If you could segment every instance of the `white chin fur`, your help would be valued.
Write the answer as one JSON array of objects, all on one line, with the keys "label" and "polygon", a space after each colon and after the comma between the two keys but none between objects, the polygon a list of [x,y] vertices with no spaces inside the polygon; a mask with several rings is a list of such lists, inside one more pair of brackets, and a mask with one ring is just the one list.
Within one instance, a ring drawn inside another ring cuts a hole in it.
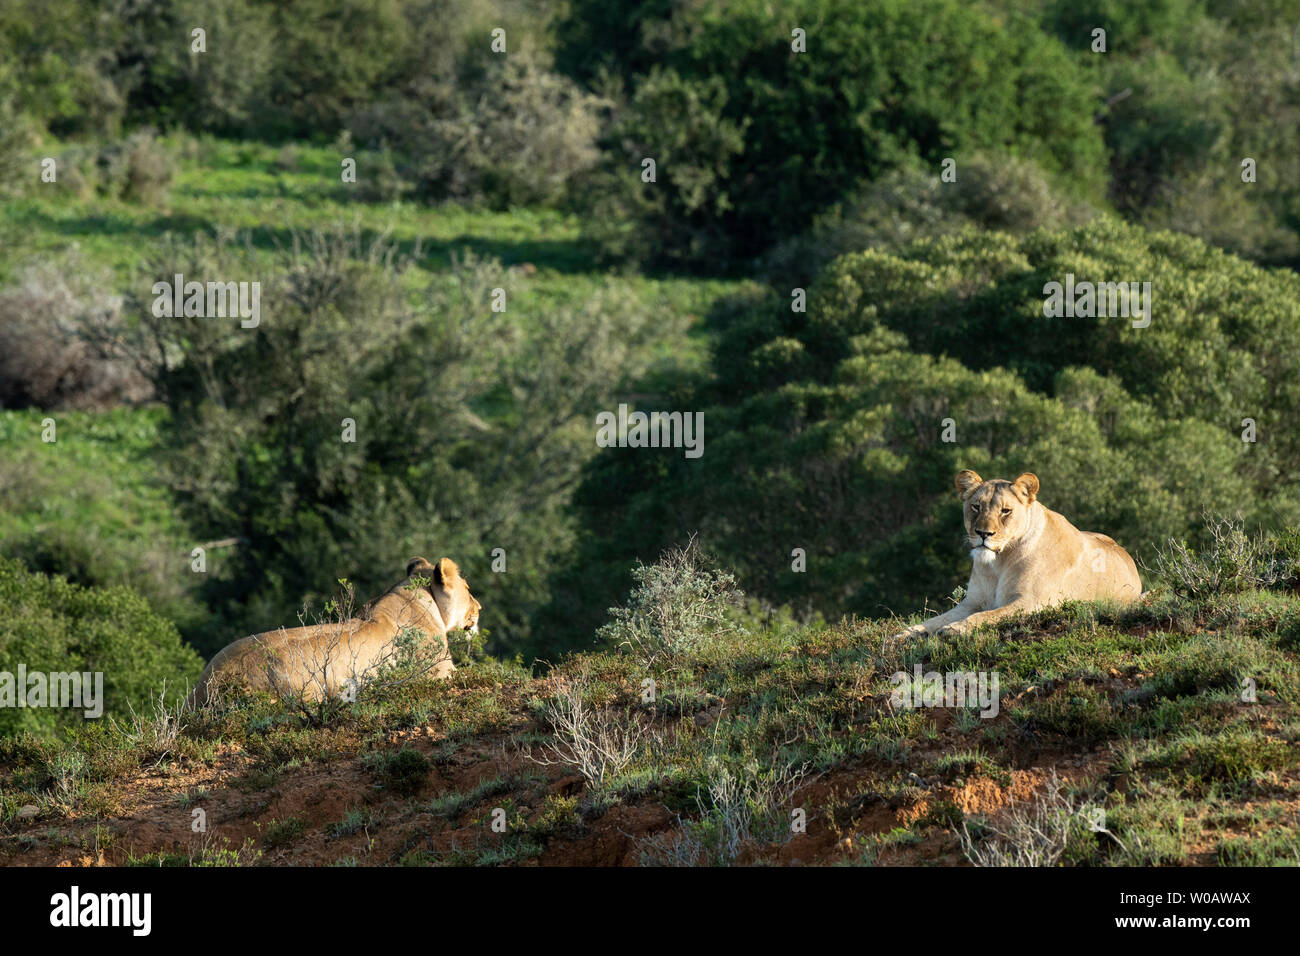
[{"label": "white chin fur", "polygon": [[989,564],[993,562],[997,556],[995,552],[987,548],[981,546],[971,550],[970,554],[972,559],[975,564]]}]

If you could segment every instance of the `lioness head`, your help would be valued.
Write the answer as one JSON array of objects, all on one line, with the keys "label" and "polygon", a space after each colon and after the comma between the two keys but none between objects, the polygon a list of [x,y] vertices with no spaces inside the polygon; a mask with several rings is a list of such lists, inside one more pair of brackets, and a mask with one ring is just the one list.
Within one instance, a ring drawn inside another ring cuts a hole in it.
[{"label": "lioness head", "polygon": [[415,575],[428,579],[427,589],[433,598],[449,631],[463,629],[477,634],[481,604],[470,592],[468,582],[461,576],[458,566],[449,558],[443,557],[435,565],[423,557],[412,559],[408,564],[406,570],[408,578]]},{"label": "lioness head", "polygon": [[963,502],[963,516],[973,561],[977,564],[991,563],[1005,549],[1020,539],[1029,528],[1030,510],[1039,490],[1039,481],[1033,473],[1024,473],[1013,481],[998,479],[984,481],[975,471],[963,470],[956,475],[955,483]]}]

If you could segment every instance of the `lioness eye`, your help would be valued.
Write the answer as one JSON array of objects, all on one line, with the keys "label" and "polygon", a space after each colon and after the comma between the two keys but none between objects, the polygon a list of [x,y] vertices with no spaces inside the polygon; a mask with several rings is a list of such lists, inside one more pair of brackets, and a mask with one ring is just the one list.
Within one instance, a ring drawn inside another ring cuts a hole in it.
[{"label": "lioness eye", "polygon": [[1002,514],[1004,517],[1010,515],[1013,509],[1007,508],[1002,508]]}]

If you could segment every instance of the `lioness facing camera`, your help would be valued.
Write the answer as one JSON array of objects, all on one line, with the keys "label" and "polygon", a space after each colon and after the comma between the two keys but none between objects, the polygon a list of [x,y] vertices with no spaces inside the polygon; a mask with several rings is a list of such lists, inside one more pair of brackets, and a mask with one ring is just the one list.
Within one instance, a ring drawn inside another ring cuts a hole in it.
[{"label": "lioness facing camera", "polygon": [[187,703],[192,707],[204,707],[211,699],[215,687],[234,685],[312,700],[337,693],[351,680],[359,681],[395,655],[397,638],[411,628],[437,639],[432,649],[422,648],[421,657],[435,677],[445,677],[454,671],[446,636],[449,631],[464,629],[477,633],[480,607],[452,559],[444,557],[435,565],[420,557],[407,563],[406,578],[361,611],[361,616],[340,622],[270,631],[240,639],[222,649],[209,661]]},{"label": "lioness facing camera", "polygon": [[985,481],[975,471],[963,470],[956,477],[955,483],[963,502],[964,522],[974,564],[965,597],[955,608],[901,632],[900,637],[963,633],[980,624],[1020,612],[1029,611],[1071,600],[1113,600],[1127,603],[1141,596],[1141,583],[1133,557],[1107,535],[1077,530],[1066,518],[1038,503],[1039,479],[1029,472],[1012,481],[997,479]]}]

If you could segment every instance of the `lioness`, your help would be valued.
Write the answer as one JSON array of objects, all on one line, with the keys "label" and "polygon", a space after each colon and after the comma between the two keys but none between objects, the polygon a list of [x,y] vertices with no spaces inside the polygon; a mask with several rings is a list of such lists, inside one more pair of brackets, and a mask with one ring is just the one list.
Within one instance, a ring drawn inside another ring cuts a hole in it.
[{"label": "lioness", "polygon": [[315,700],[331,695],[393,656],[397,637],[411,627],[437,639],[434,648],[423,652],[434,676],[445,677],[454,670],[447,643],[446,632],[461,629],[477,632],[480,607],[452,559],[444,557],[435,565],[420,557],[407,564],[406,578],[362,610],[360,616],[342,622],[275,630],[239,639],[223,648],[209,661],[188,701],[191,707],[203,707],[211,700],[215,686],[237,685]]},{"label": "lioness", "polygon": [[974,564],[964,599],[950,610],[902,632],[900,637],[963,633],[980,624],[1019,612],[1028,611],[1070,600],[1108,599],[1129,603],[1141,596],[1141,583],[1134,560],[1123,548],[1106,535],[1078,530],[1066,518],[1038,503],[1039,479],[1028,472],[1011,481],[996,479],[985,481],[974,471],[964,470],[956,475],[955,485],[963,501],[964,522]]}]

